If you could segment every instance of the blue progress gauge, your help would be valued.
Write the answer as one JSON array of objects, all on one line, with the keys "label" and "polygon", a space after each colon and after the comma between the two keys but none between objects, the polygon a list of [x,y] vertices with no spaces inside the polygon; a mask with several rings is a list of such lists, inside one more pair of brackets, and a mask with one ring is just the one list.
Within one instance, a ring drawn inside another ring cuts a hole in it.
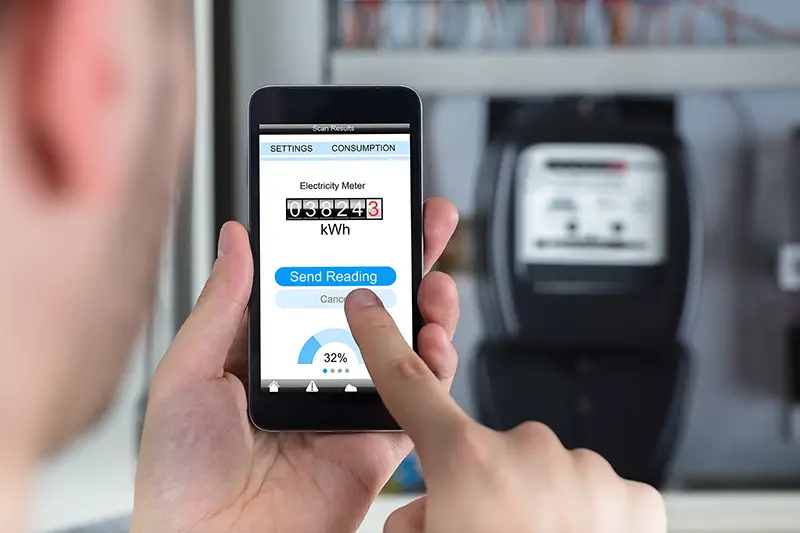
[{"label": "blue progress gauge", "polygon": [[307,340],[300,352],[298,364],[304,365],[308,365],[312,364],[316,353],[325,345],[333,343],[340,343],[346,345],[352,350],[356,357],[359,364],[363,364],[363,360],[359,349],[352,335],[348,330],[335,328],[322,331],[314,335]]}]

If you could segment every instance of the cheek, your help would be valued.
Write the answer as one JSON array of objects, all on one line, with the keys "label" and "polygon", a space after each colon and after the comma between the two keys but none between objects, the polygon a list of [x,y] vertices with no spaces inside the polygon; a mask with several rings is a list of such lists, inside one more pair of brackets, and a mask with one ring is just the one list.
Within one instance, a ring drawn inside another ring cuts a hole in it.
[{"label": "cheek", "polygon": [[[165,110],[164,116],[168,117],[169,123],[164,125],[169,134],[169,138],[163,140],[169,144],[169,153],[164,155],[168,159],[170,177],[174,177],[175,184],[178,188],[188,172],[182,172],[180,166],[192,164],[188,157],[191,153],[195,140],[196,115],[198,102],[198,95],[196,86],[197,82],[194,66],[195,57],[183,49],[181,53],[176,53],[176,57],[167,73],[170,101],[170,108]],[[199,104],[206,106],[212,105],[206,97]]]},{"label": "cheek", "polygon": [[[158,74],[158,98],[155,105],[159,112],[158,117],[161,134],[170,145],[170,154],[180,156],[185,155],[180,151],[176,152],[176,147],[184,148],[194,140],[194,128],[198,94],[195,64],[197,60],[194,54],[194,47],[183,37],[172,36],[163,46],[163,59]],[[204,93],[204,105],[212,105]]]},{"label": "cheek", "polygon": [[137,72],[131,70],[130,79],[125,92],[108,126],[104,148],[113,158],[115,167],[112,175],[120,180],[123,190],[130,179],[141,177],[136,174],[148,162],[141,160],[149,154],[143,154],[143,149],[158,130],[159,125],[153,122],[155,114],[153,110],[158,101],[158,94],[155,69],[142,69]]},{"label": "cheek", "polygon": [[[175,79],[177,90],[177,99],[179,132],[182,144],[191,144],[194,139],[193,135],[195,127],[196,113],[198,102],[198,82],[195,64],[196,59],[191,48],[182,54],[176,69],[177,75]],[[211,111],[210,95],[204,95],[203,105],[208,107],[207,112]]]}]

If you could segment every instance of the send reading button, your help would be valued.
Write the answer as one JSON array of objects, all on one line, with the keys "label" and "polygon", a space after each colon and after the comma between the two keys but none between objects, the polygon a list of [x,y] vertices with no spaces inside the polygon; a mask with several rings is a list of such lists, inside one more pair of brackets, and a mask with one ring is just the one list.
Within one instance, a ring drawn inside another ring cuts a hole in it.
[{"label": "send reading button", "polygon": [[284,287],[386,287],[394,284],[397,277],[394,269],[387,267],[285,267],[277,270],[275,276],[277,284]]}]

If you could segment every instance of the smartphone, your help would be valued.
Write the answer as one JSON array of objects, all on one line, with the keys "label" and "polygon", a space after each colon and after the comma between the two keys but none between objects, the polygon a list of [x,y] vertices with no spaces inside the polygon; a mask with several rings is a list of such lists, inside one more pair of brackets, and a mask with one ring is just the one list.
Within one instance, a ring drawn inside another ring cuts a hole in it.
[{"label": "smartphone", "polygon": [[409,345],[415,350],[422,321],[416,300],[423,270],[422,215],[422,106],[418,94],[410,88],[395,86],[273,86],[260,89],[252,95],[249,108],[249,225],[255,272],[249,315],[249,412],[254,426],[266,431],[391,431],[400,429],[381,402],[343,312],[345,299],[355,288],[370,288],[381,300]]}]

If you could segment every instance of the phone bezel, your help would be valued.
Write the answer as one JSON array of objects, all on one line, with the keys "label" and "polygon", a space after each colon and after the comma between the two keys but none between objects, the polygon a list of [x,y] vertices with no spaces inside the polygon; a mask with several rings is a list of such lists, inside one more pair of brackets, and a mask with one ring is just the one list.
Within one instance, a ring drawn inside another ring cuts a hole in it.
[{"label": "phone bezel", "polygon": [[254,262],[254,276],[249,311],[248,382],[249,411],[252,422],[257,428],[267,431],[398,431],[398,426],[375,391],[352,393],[270,393],[261,388],[260,267],[259,140],[260,124],[411,124],[411,198],[413,337],[413,349],[417,351],[417,338],[423,322],[418,307],[417,297],[423,271],[422,154],[422,106],[420,97],[412,88],[397,86],[271,86],[259,89],[252,95],[249,106],[248,129],[249,162],[248,175],[249,230]]}]

